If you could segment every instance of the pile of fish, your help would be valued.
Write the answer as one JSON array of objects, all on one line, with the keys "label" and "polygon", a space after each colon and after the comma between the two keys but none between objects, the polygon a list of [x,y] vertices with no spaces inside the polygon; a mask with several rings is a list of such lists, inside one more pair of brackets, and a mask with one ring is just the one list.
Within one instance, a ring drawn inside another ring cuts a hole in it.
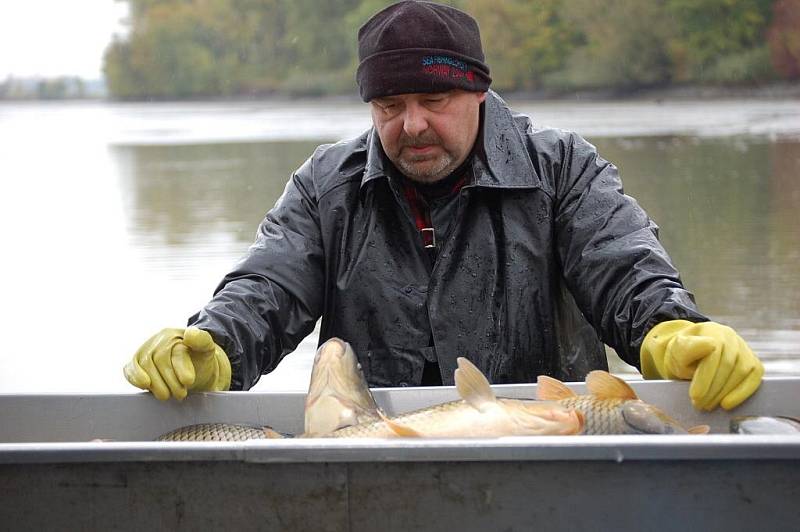
[{"label": "pile of fish", "polygon": [[[497,397],[485,376],[467,359],[459,358],[454,377],[460,399],[396,416],[388,416],[378,406],[368,386],[352,348],[344,341],[334,338],[324,343],[316,353],[305,404],[304,433],[299,437],[362,438],[429,437],[494,437],[528,435],[621,434],[701,434],[709,431],[706,425],[687,429],[658,408],[638,399],[633,389],[622,380],[602,371],[591,372],[586,379],[588,395],[578,396],[562,382],[546,376],[539,376],[536,399],[513,399]],[[289,437],[270,428],[222,423],[208,423],[183,427],[160,436],[158,441],[235,441]]]}]

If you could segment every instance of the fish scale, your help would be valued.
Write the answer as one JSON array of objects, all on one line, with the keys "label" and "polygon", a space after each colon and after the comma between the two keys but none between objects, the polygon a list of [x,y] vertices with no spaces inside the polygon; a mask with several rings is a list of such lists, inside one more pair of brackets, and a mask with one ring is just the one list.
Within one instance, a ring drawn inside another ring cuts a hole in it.
[{"label": "fish scale", "polygon": [[[492,399],[487,404],[477,407],[464,400],[457,400],[399,415],[388,420],[383,420],[351,426],[338,430],[327,436],[335,438],[387,438],[407,435],[398,433],[397,426],[406,429],[416,436],[445,437],[490,437],[519,435],[574,434],[579,432],[583,422],[572,410],[554,402],[497,398],[492,395]],[[527,423],[521,419],[527,418]]]},{"label": "fish scale", "polygon": [[204,423],[181,427],[158,437],[156,441],[245,441],[255,439],[272,439],[286,437],[266,426],[262,427],[241,424],[221,423]]},{"label": "fish scale", "polygon": [[[431,407],[414,411],[392,418],[393,421],[401,425],[413,427],[422,427],[437,423],[437,418],[450,415],[461,410],[475,410],[465,402],[461,400],[444,403]],[[395,432],[383,421],[378,421],[356,425],[338,430],[329,435],[329,437],[338,438],[354,437],[365,438],[373,437],[378,438],[384,438],[396,436]]]},{"label": "fish scale", "polygon": [[625,434],[633,432],[624,420],[620,407],[625,401],[618,399],[606,399],[600,400],[590,396],[577,396],[573,398],[558,400],[560,404],[568,408],[573,408],[581,412],[585,419],[583,434],[592,435]]},{"label": "fish scale", "polygon": [[587,395],[578,395],[562,382],[549,376],[541,375],[537,378],[536,399],[554,401],[567,408],[572,408],[584,417],[584,428],[582,433],[591,435],[612,434],[703,434],[708,432],[709,426],[701,425],[687,429],[659,408],[639,399],[634,390],[623,380],[604,371],[596,370],[589,373],[586,378]]}]

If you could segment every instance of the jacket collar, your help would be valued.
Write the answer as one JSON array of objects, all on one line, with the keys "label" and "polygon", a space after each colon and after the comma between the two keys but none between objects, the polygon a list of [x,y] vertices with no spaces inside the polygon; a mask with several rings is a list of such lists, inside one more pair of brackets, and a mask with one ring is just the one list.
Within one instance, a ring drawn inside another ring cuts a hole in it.
[{"label": "jacket collar", "polygon": [[[483,187],[500,188],[541,188],[541,181],[534,167],[521,133],[515,124],[512,112],[503,99],[493,91],[489,89],[484,105],[484,119],[482,133],[483,154],[479,157],[474,167],[475,185]],[[367,157],[361,186],[374,179],[387,176],[383,151],[377,132],[374,127],[368,131],[366,144]]]}]

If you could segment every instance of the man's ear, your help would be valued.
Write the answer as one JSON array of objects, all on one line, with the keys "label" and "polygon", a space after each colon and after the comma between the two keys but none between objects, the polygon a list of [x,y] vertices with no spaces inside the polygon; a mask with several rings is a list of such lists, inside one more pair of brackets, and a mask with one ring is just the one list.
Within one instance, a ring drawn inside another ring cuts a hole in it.
[{"label": "man's ear", "polygon": [[483,92],[478,93],[478,101],[479,103],[483,103],[485,101],[487,94],[485,91]]}]

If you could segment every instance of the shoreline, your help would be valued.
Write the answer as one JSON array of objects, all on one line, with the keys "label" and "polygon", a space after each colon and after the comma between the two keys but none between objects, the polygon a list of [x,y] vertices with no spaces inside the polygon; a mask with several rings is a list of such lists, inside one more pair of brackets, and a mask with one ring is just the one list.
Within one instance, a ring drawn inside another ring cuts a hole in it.
[{"label": "shoreline", "polygon": [[754,86],[722,86],[700,85],[682,85],[624,90],[618,89],[597,89],[563,92],[545,90],[537,91],[523,91],[499,92],[504,99],[510,99],[534,101],[653,101],[657,102],[668,101],[756,99],[771,100],[800,99],[800,82],[785,82]]},{"label": "shoreline", "polygon": [[[748,86],[681,85],[632,89],[627,90],[618,88],[577,90],[573,91],[537,90],[529,91],[513,91],[497,90],[504,99],[534,101],[678,101],[701,100],[750,99],[772,100],[785,99],[800,99],[800,81]],[[109,97],[60,98],[0,98],[0,103],[42,103],[65,102],[89,102],[131,104],[154,103],[185,103],[200,102],[227,103],[290,102],[313,101],[339,103],[357,103],[361,101],[354,86],[353,92],[349,94],[310,95],[281,93],[231,97],[204,97],[172,99],[117,99]]]}]

